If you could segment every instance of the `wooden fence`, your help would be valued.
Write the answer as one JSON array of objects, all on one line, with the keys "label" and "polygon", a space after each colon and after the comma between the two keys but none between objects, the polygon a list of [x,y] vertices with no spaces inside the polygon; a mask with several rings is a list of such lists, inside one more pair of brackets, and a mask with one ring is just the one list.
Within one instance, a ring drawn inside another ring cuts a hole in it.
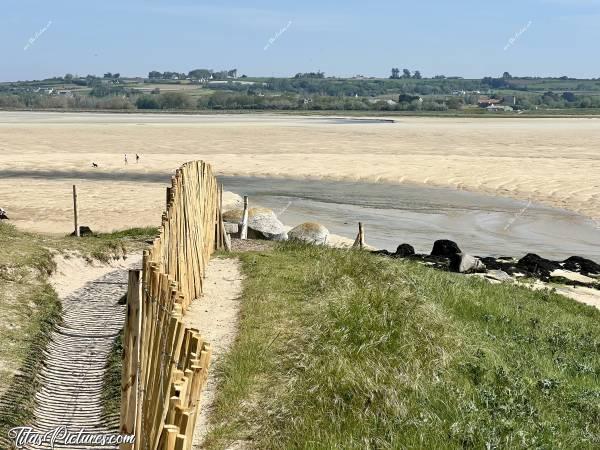
[{"label": "wooden fence", "polygon": [[142,271],[130,271],[128,291],[127,316],[123,337],[124,353],[122,383],[121,434],[136,434],[135,446],[124,445],[120,448],[140,450],[177,449],[190,449],[199,408],[200,393],[206,381],[211,352],[210,345],[201,338],[200,331],[186,326],[182,319],[190,303],[201,295],[206,266],[214,250],[224,247],[225,236],[221,213],[222,190],[212,173],[210,165],[197,161],[184,164],[172,178],[172,185],[167,190],[167,210],[163,214],[159,237],[154,240],[152,247],[143,254]]}]

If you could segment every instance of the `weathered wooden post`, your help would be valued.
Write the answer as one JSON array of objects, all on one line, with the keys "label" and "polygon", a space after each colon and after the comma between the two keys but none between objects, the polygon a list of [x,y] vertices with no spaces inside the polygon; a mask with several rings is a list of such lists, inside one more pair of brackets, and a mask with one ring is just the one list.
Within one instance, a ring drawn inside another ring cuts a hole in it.
[{"label": "weathered wooden post", "polygon": [[74,218],[74,229],[75,235],[76,237],[80,237],[80,232],[78,224],[78,217],[77,198],[77,194],[76,185],[73,185],[73,198]]},{"label": "weathered wooden post", "polygon": [[248,225],[248,196],[244,196],[244,206],[243,215],[240,234],[240,239],[244,240],[247,239]]},{"label": "weathered wooden post", "polygon": [[[130,435],[135,434],[137,409],[139,407],[137,398],[138,374],[140,355],[141,309],[141,301],[142,297],[141,284],[141,270],[129,270],[127,298],[127,310],[123,338],[123,346],[124,350],[121,387],[120,433]],[[130,444],[120,444],[120,450],[129,450],[134,447]]]},{"label": "weathered wooden post", "polygon": [[359,222],[358,227],[359,228],[357,236],[353,244],[353,248],[360,247],[358,248],[363,249],[365,245],[364,227],[363,226],[362,222]]}]

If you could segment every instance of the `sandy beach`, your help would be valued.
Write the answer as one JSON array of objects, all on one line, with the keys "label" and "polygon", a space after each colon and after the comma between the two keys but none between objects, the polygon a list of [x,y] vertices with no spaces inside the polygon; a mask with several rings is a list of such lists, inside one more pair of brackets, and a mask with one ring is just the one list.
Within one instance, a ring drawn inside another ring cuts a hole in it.
[{"label": "sandy beach", "polygon": [[[164,203],[164,187],[174,169],[187,160],[202,159],[212,163],[218,174],[233,175],[350,180],[385,183],[413,183],[449,187],[533,201],[578,212],[600,220],[600,120],[587,118],[516,119],[395,118],[395,124],[267,115],[212,116],[83,114],[0,112],[0,205],[9,211],[13,223],[24,229],[65,234],[72,229],[71,185],[77,183],[82,223],[98,231],[157,224]],[[135,162],[135,153],[141,154],[140,163]],[[130,163],[123,163],[126,152]]]}]

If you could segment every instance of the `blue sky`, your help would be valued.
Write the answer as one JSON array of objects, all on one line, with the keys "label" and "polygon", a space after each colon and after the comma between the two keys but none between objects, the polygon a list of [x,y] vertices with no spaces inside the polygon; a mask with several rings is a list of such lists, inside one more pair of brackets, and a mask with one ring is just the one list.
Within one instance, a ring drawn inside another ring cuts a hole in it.
[{"label": "blue sky", "polygon": [[[600,77],[600,61],[597,48],[600,38],[600,0],[485,0],[355,1],[304,0],[291,2],[279,0],[210,2],[186,0],[104,0],[97,2],[62,0],[3,0],[0,18],[0,81],[36,79],[68,73],[83,75],[116,72],[129,76],[144,75],[151,70],[186,72],[195,68],[238,68],[239,72],[252,76],[289,76],[301,71],[324,71],[327,75],[350,76],[357,74],[386,77],[392,67],[419,69],[425,77],[440,74],[470,77],[497,76],[507,71],[517,75]],[[514,43],[506,49],[510,39],[516,37]],[[266,50],[270,38],[276,38]]]}]

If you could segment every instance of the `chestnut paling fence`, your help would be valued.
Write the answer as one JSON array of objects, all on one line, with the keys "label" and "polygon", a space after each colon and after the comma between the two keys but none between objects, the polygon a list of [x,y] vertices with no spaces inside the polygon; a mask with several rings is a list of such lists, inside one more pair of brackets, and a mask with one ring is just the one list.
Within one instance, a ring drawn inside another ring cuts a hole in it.
[{"label": "chestnut paling fence", "polygon": [[205,270],[212,253],[224,246],[225,233],[221,213],[222,190],[212,173],[211,166],[201,161],[185,163],[172,178],[172,185],[167,190],[167,209],[163,214],[159,237],[155,239],[151,248],[143,253],[142,272],[133,269],[129,274],[127,313],[123,339],[124,350],[123,359],[121,416],[121,434],[135,434],[135,444],[120,446],[137,450],[178,449],[191,449],[196,419],[200,410],[200,393],[206,381],[211,352],[210,344],[201,337],[200,331],[184,325],[183,317],[190,303],[201,295]]}]

